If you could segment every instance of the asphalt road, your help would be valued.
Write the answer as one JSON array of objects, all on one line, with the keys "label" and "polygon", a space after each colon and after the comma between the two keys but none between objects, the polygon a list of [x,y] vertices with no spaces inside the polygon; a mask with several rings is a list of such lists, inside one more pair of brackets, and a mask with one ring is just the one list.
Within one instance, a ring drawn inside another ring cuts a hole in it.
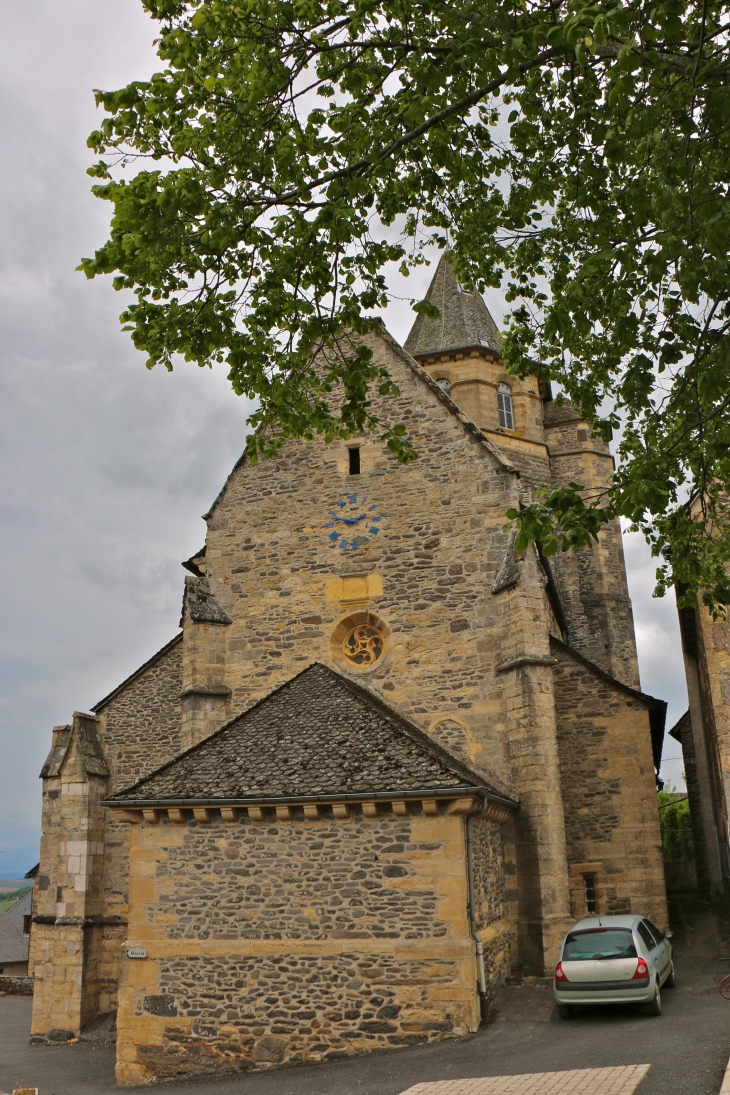
[{"label": "asphalt road", "polygon": [[[717,981],[730,967],[716,958],[676,956],[678,988],[663,992],[664,1013],[660,1018],[648,1018],[627,1007],[584,1009],[572,1021],[562,1022],[555,1016],[547,990],[539,985],[506,990],[500,1001],[501,1016],[472,1037],[331,1063],[196,1082],[165,1084],[172,1095],[396,1095],[417,1082],[647,1063],[652,1066],[636,1095],[718,1095],[730,1051],[730,1004],[717,993]],[[37,1086],[41,1095],[119,1095],[114,1082],[114,1050],[86,1045],[28,1046],[31,999],[11,996],[0,998],[0,1094],[24,1085]]]}]

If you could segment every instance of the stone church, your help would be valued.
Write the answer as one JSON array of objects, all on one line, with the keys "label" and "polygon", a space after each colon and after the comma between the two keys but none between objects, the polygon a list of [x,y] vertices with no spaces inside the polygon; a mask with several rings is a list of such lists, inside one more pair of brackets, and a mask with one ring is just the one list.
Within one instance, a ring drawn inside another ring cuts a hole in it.
[{"label": "stone church", "polygon": [[367,337],[375,358],[395,378],[401,396],[378,401],[383,424],[406,423],[420,458],[403,467],[374,434],[339,442],[289,442],[275,459],[236,464],[207,515],[207,543],[186,567],[181,632],[88,713],[56,729],[45,766],[41,863],[36,881],[32,962],[36,983],[31,1037],[38,1041],[75,1037],[94,1017],[117,1010],[117,1079],[127,1084],[328,1059],[473,1032],[509,971],[550,972],[563,932],[584,914],[640,912],[666,927],[666,900],[655,790],[666,704],[641,692],[619,525],[606,527],[594,549],[547,559],[534,549],[518,555],[504,513],[544,487],[575,481],[594,488],[608,482],[613,467],[608,447],[535,377],[520,380],[504,372],[497,329],[480,295],[464,291],[443,258],[428,293],[440,317],[418,318],[403,349],[381,328]]}]

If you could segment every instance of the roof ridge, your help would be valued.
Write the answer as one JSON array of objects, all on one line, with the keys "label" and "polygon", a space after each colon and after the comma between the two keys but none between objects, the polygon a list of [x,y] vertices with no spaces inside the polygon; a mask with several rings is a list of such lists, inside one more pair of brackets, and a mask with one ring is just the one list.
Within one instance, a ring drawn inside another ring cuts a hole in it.
[{"label": "roof ridge", "polygon": [[308,665],[293,677],[284,682],[229,720],[222,726],[207,737],[180,753],[136,783],[116,793],[127,793],[137,788],[171,767],[183,758],[194,753],[218,737],[240,719],[257,709],[267,701],[282,691],[315,665],[320,665],[324,663],[314,662]]},{"label": "roof ridge", "polygon": [[476,290],[465,290],[459,281],[451,261],[452,250],[445,250],[441,255],[424,300],[437,307],[439,315],[434,319],[418,313],[405,343],[405,349],[416,357],[482,347],[500,355],[502,351],[500,334],[495,322],[481,294]]},{"label": "roof ridge", "polygon": [[429,734],[387,702],[384,698],[368,689],[363,685],[346,677],[324,663],[314,662],[312,666],[319,666],[331,674],[339,683],[343,683],[357,696],[374,707],[379,708],[384,715],[398,724],[399,728],[424,749],[453,768],[460,769],[457,773],[482,782],[485,777],[465,762],[454,756],[443,746],[432,739]]},{"label": "roof ridge", "polygon": [[313,661],[296,674],[231,719],[211,735],[189,748],[134,784],[115,793],[110,799],[117,803],[123,803],[126,799],[139,798],[149,784],[187,758],[209,747],[224,735],[239,728],[245,733],[245,723],[258,710],[268,705],[308,673],[324,671],[336,687],[348,691],[357,702],[381,717],[389,728],[406,738],[450,779],[466,780],[469,786],[483,787],[485,791],[518,805],[518,801],[510,791],[493,785],[490,779],[469,764],[454,756],[406,716],[391,706],[379,696],[357,682],[351,680],[332,667],[320,661]]}]

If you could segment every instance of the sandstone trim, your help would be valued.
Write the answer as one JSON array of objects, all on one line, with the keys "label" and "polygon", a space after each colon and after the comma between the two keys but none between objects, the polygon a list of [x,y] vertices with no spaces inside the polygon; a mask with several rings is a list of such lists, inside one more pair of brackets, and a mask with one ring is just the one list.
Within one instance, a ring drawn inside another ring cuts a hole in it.
[{"label": "sandstone trim", "polygon": [[390,808],[396,817],[408,817],[412,809],[420,809],[425,816],[475,814],[502,825],[517,807],[516,803],[493,799],[477,788],[461,788],[442,793],[437,791],[384,793],[301,800],[290,799],[257,801],[244,800],[193,802],[125,802],[123,809],[116,800],[107,800],[102,803],[110,808],[112,817],[121,822],[158,824],[166,816],[174,824],[184,824],[188,821],[209,822],[217,812],[229,824],[234,824],[247,815],[253,823],[289,822],[302,815],[305,820],[316,820],[330,813],[337,821],[350,821],[351,810],[359,808],[365,818],[379,817],[379,808]]},{"label": "sandstone trim", "polygon": [[180,692],[181,698],[191,695],[208,695],[230,697],[232,693],[230,688],[224,685],[218,685],[212,684],[201,683],[189,685]]},{"label": "sandstone trim", "polygon": [[553,666],[557,664],[557,659],[548,656],[534,655],[524,655],[506,662],[501,663],[495,666],[495,672],[500,673],[530,665],[536,665]]}]

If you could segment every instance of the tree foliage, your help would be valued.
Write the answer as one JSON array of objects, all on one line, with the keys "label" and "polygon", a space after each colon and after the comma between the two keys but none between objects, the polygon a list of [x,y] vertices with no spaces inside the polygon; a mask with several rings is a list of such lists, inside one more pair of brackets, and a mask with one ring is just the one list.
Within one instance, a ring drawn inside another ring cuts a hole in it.
[{"label": "tree foliage", "polygon": [[694,851],[689,802],[686,796],[681,799],[671,784],[667,784],[664,791],[658,791],[659,816],[664,858],[668,862],[676,862],[694,858]]},{"label": "tree foliage", "polygon": [[[136,294],[122,318],[149,364],[170,367],[176,354],[200,365],[226,361],[234,390],[258,398],[250,453],[269,452],[289,436],[332,438],[379,427],[368,393],[395,391],[390,378],[348,334],[364,332],[388,298],[387,263],[399,263],[403,272],[424,261],[424,246],[450,246],[458,275],[469,288],[502,287],[510,307],[503,346],[509,370],[557,381],[598,435],[618,431],[616,479],[608,493],[593,496],[578,484],[544,496],[516,514],[522,545],[538,537],[547,552],[590,544],[603,522],[619,515],[644,532],[658,559],[658,593],[676,580],[715,611],[730,602],[728,496],[730,485],[730,276],[728,5],[707,0],[264,0],[141,0],[160,27],[161,72],[116,91],[96,93],[106,115],[89,142],[97,154],[95,193],[114,205],[110,238],[83,267],[87,275],[114,274],[114,285]],[[386,442],[403,462],[416,455],[405,430],[385,430]],[[327,362],[323,371],[312,368],[317,348]]]}]

